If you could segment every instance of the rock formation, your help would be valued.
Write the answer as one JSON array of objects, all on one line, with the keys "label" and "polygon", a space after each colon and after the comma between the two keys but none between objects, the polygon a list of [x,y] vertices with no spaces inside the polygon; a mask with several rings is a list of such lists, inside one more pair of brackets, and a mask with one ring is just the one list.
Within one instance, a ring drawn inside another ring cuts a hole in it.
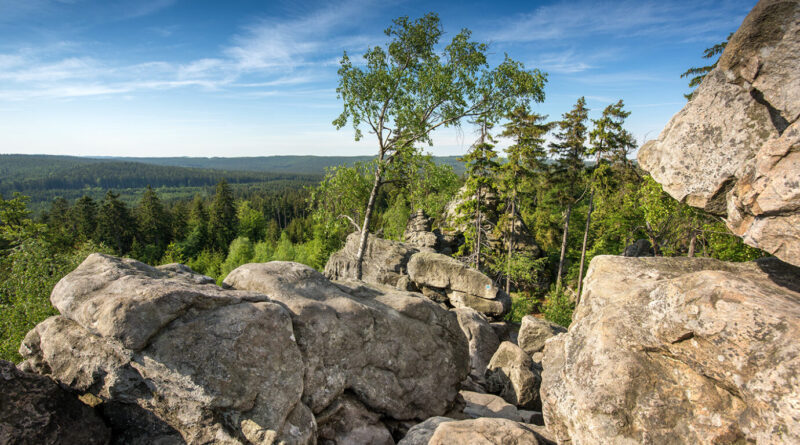
[{"label": "rock formation", "polygon": [[492,357],[500,345],[500,341],[494,330],[483,315],[472,309],[468,308],[460,308],[454,310],[458,318],[459,324],[469,344],[470,364],[470,377],[473,383],[477,385],[483,386],[485,372]]},{"label": "rock formation", "polygon": [[527,315],[522,318],[522,321],[518,336],[518,345],[525,353],[531,356],[543,350],[546,340],[560,333],[566,332],[566,329],[561,326],[544,319]]},{"label": "rock formation", "polygon": [[725,217],[728,227],[748,244],[771,253],[785,261],[800,266],[800,118],[800,23],[800,2],[793,0],[762,0],[754,8],[730,40],[715,69],[709,73],[686,107],[672,118],[658,138],[644,145],[638,155],[639,164],[676,199]]},{"label": "rock formation", "polygon": [[14,445],[19,444],[73,444],[100,445],[110,443],[111,431],[93,409],[79,400],[77,395],[63,389],[51,379],[38,375],[20,371],[12,363],[0,360],[0,444]]},{"label": "rock formation", "polygon": [[706,258],[628,258],[601,255],[592,259],[586,279],[584,292],[568,332],[548,340],[545,348],[541,392],[546,423],[561,443],[571,439],[572,444],[617,443],[690,444],[705,443],[800,443],[800,341],[800,269],[771,258],[749,263],[728,263]]},{"label": "rock formation", "polygon": [[[418,291],[433,300],[449,307],[462,308],[471,308],[493,319],[501,318],[510,310],[511,304],[510,296],[496,286],[491,279],[479,271],[468,267],[454,258],[428,250],[422,251],[408,244],[384,239],[369,235],[363,265],[362,280],[368,283],[391,286],[404,290]],[[355,265],[359,237],[355,233],[348,236],[345,246],[339,251],[332,255],[325,268],[325,275],[332,280],[346,280],[352,278]]]},{"label": "rock formation", "polygon": [[227,277],[225,285],[238,289],[222,289],[184,267],[153,268],[132,260],[94,254],[57,284],[50,299],[62,315],[49,318],[27,335],[21,348],[24,369],[47,375],[78,392],[92,395],[115,432],[117,443],[313,443],[316,439],[390,438],[382,421],[423,419],[446,413],[455,402],[459,384],[468,372],[468,347],[454,314],[417,294],[357,284],[333,283],[305,265],[278,262],[243,266]]},{"label": "rock formation", "polygon": [[553,443],[547,438],[548,434],[543,430],[533,425],[521,423],[501,418],[482,418],[459,421],[444,417],[433,417],[411,428],[405,438],[398,443],[398,445],[441,445],[448,444],[480,445],[491,444],[514,445],[545,445]]},{"label": "rock formation", "polygon": [[532,358],[525,353],[519,346],[509,342],[503,342],[493,356],[487,368],[486,374],[487,388],[489,392],[497,394],[509,403],[522,408],[537,410],[541,408],[541,402],[539,393],[541,381],[540,372],[535,368]]},{"label": "rock formation", "polygon": [[410,217],[403,235],[404,242],[421,250],[438,252],[446,255],[450,255],[456,251],[463,242],[463,236],[455,235],[445,235],[438,229],[432,229],[433,223],[433,219],[427,216],[424,211],[421,209]]}]

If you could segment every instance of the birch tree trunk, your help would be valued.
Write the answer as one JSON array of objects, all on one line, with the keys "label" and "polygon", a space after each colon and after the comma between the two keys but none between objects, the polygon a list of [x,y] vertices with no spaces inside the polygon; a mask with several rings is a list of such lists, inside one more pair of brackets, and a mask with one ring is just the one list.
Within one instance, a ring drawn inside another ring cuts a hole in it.
[{"label": "birch tree trunk", "polygon": [[375,206],[377,194],[382,183],[382,176],[384,168],[383,162],[380,162],[376,168],[374,181],[365,212],[364,221],[361,227],[361,231],[359,244],[359,248],[357,252],[355,276],[355,279],[360,280],[362,279],[362,265],[368,238],[369,229],[369,225],[371,221],[371,217]]},{"label": "birch tree trunk", "polygon": [[569,226],[569,222],[571,214],[572,208],[572,203],[567,206],[563,232],[563,236],[557,275],[556,288],[561,290],[562,278],[562,274],[563,268],[565,261],[565,257],[567,245],[567,241]]}]

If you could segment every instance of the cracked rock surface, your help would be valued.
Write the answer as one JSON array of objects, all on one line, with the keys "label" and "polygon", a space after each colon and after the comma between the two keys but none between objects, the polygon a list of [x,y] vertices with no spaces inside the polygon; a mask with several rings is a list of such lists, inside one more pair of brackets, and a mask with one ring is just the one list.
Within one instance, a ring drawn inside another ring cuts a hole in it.
[{"label": "cracked rock surface", "polygon": [[800,0],[760,0],[730,40],[715,69],[710,72],[689,103],[673,117],[656,140],[645,143],[638,155],[639,164],[675,198],[726,218],[727,225],[749,245],[762,249],[792,264],[800,265],[800,59]]},{"label": "cracked rock surface", "polygon": [[[382,420],[421,419],[445,413],[457,396],[458,384],[468,373],[468,348],[455,316],[420,295],[345,283],[332,283],[314,270],[296,263],[273,263],[243,266],[230,274],[225,284],[241,290],[221,288],[182,265],[153,268],[133,260],[93,254],[56,286],[50,299],[61,314],[38,324],[26,337],[20,351],[26,360],[21,368],[48,376],[78,392],[91,394],[112,430],[114,443],[315,444],[318,435],[348,437],[385,432]],[[325,431],[318,431],[317,415],[324,419]]]},{"label": "cracked rock surface", "polygon": [[800,341],[800,269],[772,258],[746,263],[729,263],[703,258],[632,258],[601,256],[593,258],[586,277],[584,294],[568,332],[549,339],[545,345],[541,392],[545,422],[560,443],[585,444],[605,443],[694,444],[731,443],[800,444]]}]

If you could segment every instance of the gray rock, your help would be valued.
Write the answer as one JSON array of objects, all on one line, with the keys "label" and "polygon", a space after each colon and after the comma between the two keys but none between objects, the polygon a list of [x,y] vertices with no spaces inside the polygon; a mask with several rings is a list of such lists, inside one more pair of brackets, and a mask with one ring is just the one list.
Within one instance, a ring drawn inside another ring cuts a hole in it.
[{"label": "gray rock", "polygon": [[492,357],[499,346],[500,342],[497,336],[485,317],[481,314],[474,310],[469,308],[454,309],[457,316],[459,324],[469,344],[470,362],[470,376],[474,382],[482,385],[484,381],[484,375],[487,367]]},{"label": "gray rock", "polygon": [[284,305],[291,314],[298,345],[305,360],[305,376],[303,401],[317,414],[347,390],[357,394],[361,403],[372,411],[400,420],[425,418],[445,413],[456,399],[459,384],[467,375],[469,368],[468,346],[455,315],[420,295],[387,288],[376,289],[358,281],[333,283],[311,268],[297,263],[274,262],[244,265],[231,272],[224,282],[234,288],[259,292]]},{"label": "gray rock", "polygon": [[111,424],[120,443],[144,444],[201,443],[313,443],[318,435],[315,415],[321,416],[333,441],[369,433],[373,439],[380,436],[380,426],[370,420],[376,412],[382,420],[423,418],[444,413],[456,404],[458,384],[468,373],[468,347],[455,315],[420,295],[354,283],[332,283],[311,268],[290,262],[243,266],[228,277],[226,285],[254,290],[221,289],[180,266],[156,269],[134,261],[95,254],[59,282],[50,298],[63,315],[50,318],[28,333],[21,348],[25,370],[45,374],[76,391],[90,394]]},{"label": "gray rock", "polygon": [[537,410],[541,408],[541,401],[539,395],[541,380],[538,370],[534,366],[532,359],[518,346],[509,342],[503,342],[489,363],[486,374],[487,388],[490,392],[499,395],[510,404],[527,409]]},{"label": "gray rock", "polygon": [[466,405],[463,412],[471,418],[489,417],[496,418],[503,418],[519,422],[523,421],[522,415],[516,407],[508,403],[500,397],[495,395],[461,390],[460,394],[465,399]]},{"label": "gray rock", "polygon": [[651,244],[649,240],[645,239],[640,239],[625,247],[624,251],[622,252],[622,256],[629,257],[650,257],[654,256],[654,252]]},{"label": "gray rock", "polygon": [[523,317],[518,336],[518,344],[522,350],[532,357],[534,354],[543,350],[546,340],[560,333],[566,332],[566,328],[541,318],[537,318],[529,315]]},{"label": "gray rock", "polygon": [[748,244],[767,251],[792,264],[800,265],[800,140],[800,58],[800,1],[760,0],[730,40],[715,69],[708,74],[690,102],[667,125],[657,139],[644,145],[638,155],[639,162],[670,195],[691,205],[725,217],[728,226]]},{"label": "gray rock", "polygon": [[476,419],[448,422],[442,422],[435,430],[428,443],[430,445],[449,445],[453,444],[468,445],[500,444],[505,445],[539,445],[539,440],[536,432],[527,425],[502,418],[480,418]]},{"label": "gray rock", "polygon": [[318,429],[318,444],[338,445],[360,444],[391,445],[395,444],[389,431],[380,421],[380,415],[369,411],[353,396],[343,395],[320,413],[316,417]]},{"label": "gray rock", "polygon": [[428,445],[430,440],[438,426],[444,423],[454,421],[454,419],[446,417],[439,416],[437,417],[432,417],[412,427],[403,439],[399,441],[397,445]]},{"label": "gray rock", "polygon": [[760,443],[781,444],[800,443],[800,407],[797,403],[800,385],[800,269],[771,258],[749,263],[728,263],[702,258],[626,258],[615,256],[597,256],[590,262],[582,301],[577,308],[568,333],[549,339],[545,347],[541,391],[545,422],[561,443],[570,439],[575,444],[612,443],[691,444],[702,443]]},{"label": "gray rock", "polygon": [[520,328],[520,323],[505,321],[492,321],[490,324],[501,342],[505,341],[509,341],[515,344],[518,344],[518,335]]},{"label": "gray rock", "polygon": [[497,298],[493,299],[486,299],[462,292],[449,290],[447,294],[449,302],[454,308],[470,308],[479,312],[493,319],[499,319],[506,315],[510,310],[511,306],[511,301],[510,296],[501,290],[497,293]]},{"label": "gray rock", "polygon": [[0,360],[0,429],[0,444],[43,444],[80,444],[93,445],[110,443],[111,432],[94,409],[80,401],[77,395],[63,389],[49,378],[20,371],[12,363]]},{"label": "gray rock", "polygon": [[[410,257],[419,250],[412,245],[380,238],[374,235],[369,235],[362,265],[362,280],[368,283],[387,285],[395,287],[402,276],[407,274],[406,267]],[[325,276],[332,280],[341,280],[354,278],[357,255],[360,237],[359,233],[355,232],[348,235],[344,248],[332,254],[327,263],[324,272]]]}]

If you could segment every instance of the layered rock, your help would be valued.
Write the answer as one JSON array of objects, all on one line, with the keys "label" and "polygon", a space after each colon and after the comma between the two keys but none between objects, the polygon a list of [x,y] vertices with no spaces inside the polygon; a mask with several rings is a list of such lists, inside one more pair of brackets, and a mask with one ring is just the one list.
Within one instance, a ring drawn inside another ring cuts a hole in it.
[{"label": "layered rock", "polygon": [[318,438],[389,437],[380,422],[385,419],[422,419],[445,412],[454,404],[459,384],[468,371],[467,345],[454,314],[418,295],[358,285],[334,284],[309,267],[291,262],[244,266],[227,277],[226,285],[252,290],[223,289],[185,268],[171,266],[161,270],[130,260],[95,254],[57,284],[50,299],[62,315],[45,320],[27,335],[21,348],[25,368],[49,376],[75,390],[95,396],[120,443],[312,443]]},{"label": "layered rock", "polygon": [[[450,307],[461,308],[471,308],[492,318],[501,318],[510,310],[511,300],[509,295],[494,285],[491,279],[479,271],[468,267],[454,258],[428,250],[422,251],[408,244],[369,236],[363,263],[362,280],[368,283],[391,286],[402,290],[419,291],[429,298]],[[348,236],[345,247],[331,256],[325,268],[325,275],[332,280],[352,280],[355,269],[358,244],[358,234],[354,233]]]},{"label": "layered rock", "polygon": [[657,139],[644,145],[638,155],[639,164],[676,199],[725,217],[728,227],[748,244],[774,254],[785,261],[800,266],[800,120],[800,36],[800,2],[793,0],[762,0],[754,8],[730,40],[715,69],[708,74],[690,102],[670,121]]},{"label": "layered rock", "polygon": [[703,443],[800,443],[800,379],[800,269],[771,258],[749,263],[728,263],[702,258],[627,258],[601,255],[593,259],[588,270],[584,292],[568,333],[550,339],[545,346],[542,391],[545,421],[560,441],[577,444],[614,443],[690,444]]},{"label": "layered rock", "polygon": [[38,375],[20,371],[12,363],[0,360],[0,444],[74,444],[99,445],[109,443],[112,433],[94,409],[80,401],[77,395],[63,389],[51,379]]}]

